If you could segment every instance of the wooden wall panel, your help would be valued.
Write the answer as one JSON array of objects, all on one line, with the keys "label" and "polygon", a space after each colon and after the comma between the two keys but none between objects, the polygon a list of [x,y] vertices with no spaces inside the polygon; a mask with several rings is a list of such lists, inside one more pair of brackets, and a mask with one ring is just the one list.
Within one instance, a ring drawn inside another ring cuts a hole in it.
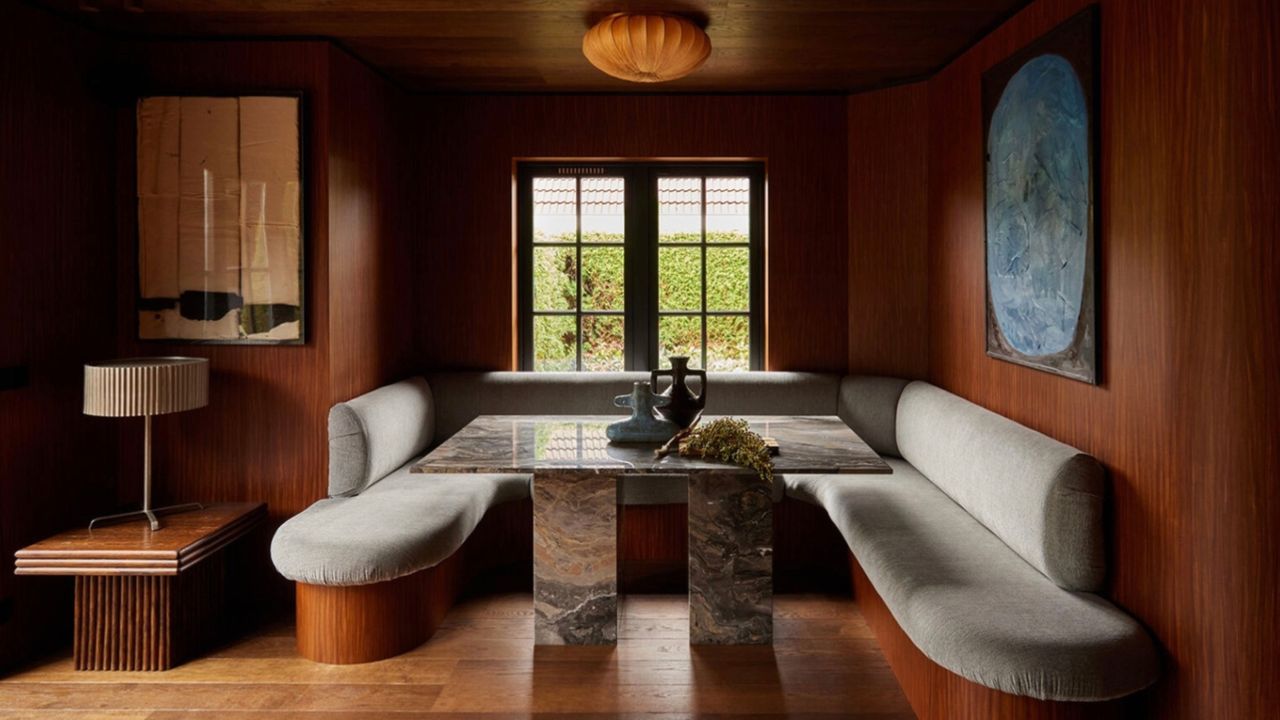
[{"label": "wooden wall panel", "polygon": [[766,366],[774,370],[843,370],[846,364],[846,100],[839,96],[544,96],[434,96],[423,99],[422,119],[424,183],[418,195],[423,209],[422,255],[417,270],[419,330],[417,358],[427,368],[513,369],[513,158],[768,158],[768,193],[766,295]]},{"label": "wooden wall panel", "polygon": [[116,438],[114,422],[81,414],[82,364],[114,354],[115,318],[112,308],[116,294],[114,225],[113,114],[91,86],[91,69],[105,47],[99,38],[20,3],[0,4],[0,251],[0,368],[26,367],[27,385],[0,391],[0,669],[26,659],[50,643],[69,639],[72,595],[69,584],[51,579],[16,577],[12,574],[14,550],[88,518],[110,504],[114,493]]},{"label": "wooden wall panel", "polygon": [[1147,715],[1164,718],[1263,717],[1280,703],[1276,605],[1280,453],[1275,437],[1279,410],[1277,272],[1277,57],[1280,5],[1262,0],[1227,0],[1223,2],[1107,0],[1101,3],[1100,386],[1094,387],[987,358],[983,348],[983,185],[980,76],[985,69],[1086,6],[1083,0],[1038,0],[930,81],[929,370],[937,384],[1098,456],[1110,468],[1113,497],[1110,596],[1150,626],[1168,654],[1164,680],[1145,697]]},{"label": "wooden wall panel", "polygon": [[[174,354],[208,357],[211,364],[210,405],[204,409],[158,418],[155,423],[154,463],[158,501],[266,501],[273,526],[323,496],[326,482],[326,415],[330,403],[328,301],[328,43],[318,42],[160,42],[121,43],[111,75],[116,77],[118,101],[119,298],[119,351],[120,356]],[[139,94],[236,94],[281,91],[303,91],[304,250],[306,293],[306,343],[302,346],[215,346],[136,340],[136,217],[134,195],[135,154],[133,100]],[[141,439],[135,428],[122,439],[121,500],[137,502]],[[287,597],[288,585],[274,579],[268,565],[260,571],[281,597]]]},{"label": "wooden wall panel", "polygon": [[407,375],[413,348],[413,321],[403,312],[412,302],[409,217],[412,163],[405,162],[404,142],[415,134],[408,108],[408,97],[343,50],[329,47],[330,88],[329,127],[329,276],[330,378],[332,402],[343,401]]},{"label": "wooden wall panel", "polygon": [[928,84],[918,83],[848,97],[849,171],[848,330],[848,372],[925,378],[928,366],[927,280],[928,194]]}]

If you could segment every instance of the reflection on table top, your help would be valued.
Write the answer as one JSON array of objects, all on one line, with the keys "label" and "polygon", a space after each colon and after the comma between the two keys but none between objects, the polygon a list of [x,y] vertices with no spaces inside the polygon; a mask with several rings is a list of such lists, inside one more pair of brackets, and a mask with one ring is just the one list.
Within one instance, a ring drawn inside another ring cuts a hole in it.
[{"label": "reflection on table top", "polygon": [[[611,445],[605,436],[605,426],[620,419],[616,416],[481,415],[435,449],[411,469],[417,473],[529,473],[538,470],[570,470],[599,471],[614,474],[679,474],[698,471],[742,472],[741,468],[718,462],[680,456],[672,453],[661,459],[654,454],[658,444]],[[774,458],[774,473],[891,473],[889,466],[837,416],[745,416],[754,432],[777,440],[780,450]]]}]

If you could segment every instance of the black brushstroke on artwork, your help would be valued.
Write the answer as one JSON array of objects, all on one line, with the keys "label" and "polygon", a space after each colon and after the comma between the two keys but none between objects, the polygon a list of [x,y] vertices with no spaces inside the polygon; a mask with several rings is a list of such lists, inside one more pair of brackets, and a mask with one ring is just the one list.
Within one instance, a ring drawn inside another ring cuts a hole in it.
[{"label": "black brushstroke on artwork", "polygon": [[179,308],[182,317],[191,320],[215,321],[223,317],[232,310],[237,309],[243,306],[243,298],[239,294],[231,293],[192,291],[183,291],[180,297]]},{"label": "black brushstroke on artwork", "polygon": [[244,306],[241,321],[243,328],[248,335],[264,333],[278,326],[290,322],[294,322],[299,319],[300,309],[297,305],[283,304],[250,304]]}]

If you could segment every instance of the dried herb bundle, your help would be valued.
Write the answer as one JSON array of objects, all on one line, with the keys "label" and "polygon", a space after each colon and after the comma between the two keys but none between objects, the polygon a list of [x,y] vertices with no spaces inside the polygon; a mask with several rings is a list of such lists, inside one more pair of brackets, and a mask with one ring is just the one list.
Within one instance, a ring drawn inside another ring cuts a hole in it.
[{"label": "dried herb bundle", "polygon": [[746,420],[731,418],[721,418],[692,429],[687,436],[679,442],[679,454],[683,456],[718,460],[750,468],[756,470],[765,481],[773,482],[773,463],[768,449],[762,437],[751,431]]}]

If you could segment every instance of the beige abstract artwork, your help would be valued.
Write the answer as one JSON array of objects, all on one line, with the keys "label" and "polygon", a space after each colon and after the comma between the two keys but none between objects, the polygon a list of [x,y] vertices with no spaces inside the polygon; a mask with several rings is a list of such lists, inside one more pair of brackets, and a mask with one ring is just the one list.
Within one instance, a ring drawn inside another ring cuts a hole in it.
[{"label": "beige abstract artwork", "polygon": [[139,224],[139,337],[144,339],[239,343],[300,343],[304,340],[299,97],[283,96],[246,96],[242,97],[149,97],[139,100],[137,111],[137,189]]}]

